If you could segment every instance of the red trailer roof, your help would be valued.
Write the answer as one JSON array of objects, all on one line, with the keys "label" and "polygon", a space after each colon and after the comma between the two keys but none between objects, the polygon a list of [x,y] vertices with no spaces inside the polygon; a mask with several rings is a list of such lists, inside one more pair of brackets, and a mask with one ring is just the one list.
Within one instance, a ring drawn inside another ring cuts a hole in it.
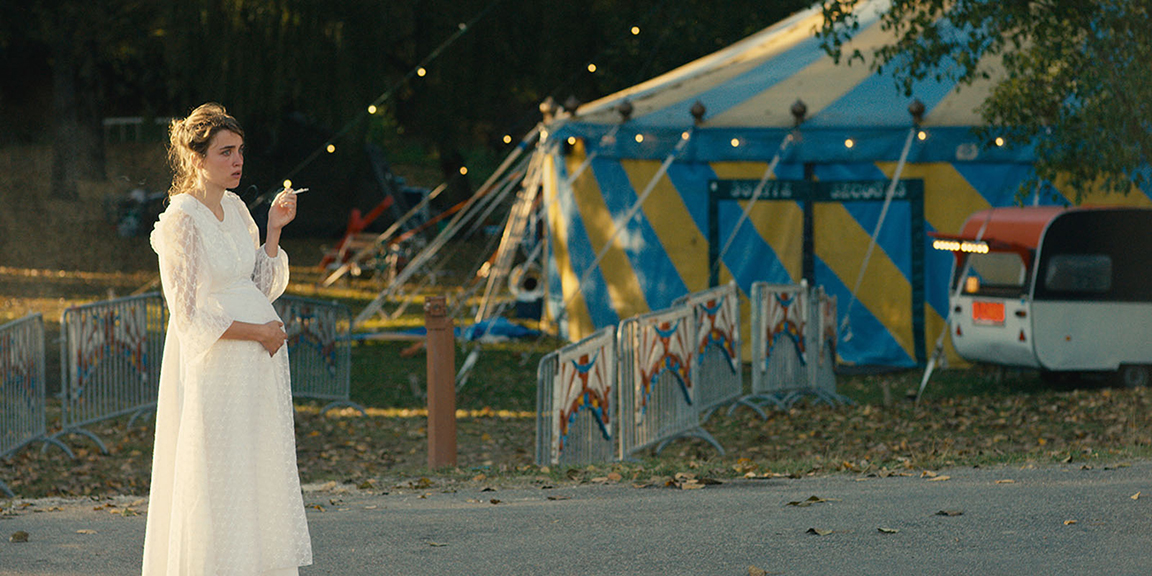
[{"label": "red trailer roof", "polygon": [[[1036,249],[1047,224],[1058,215],[1066,211],[1064,207],[1041,206],[1039,207],[1017,207],[995,208],[974,213],[966,220],[959,234],[962,238],[975,240],[979,234],[981,240],[1005,243],[1031,249]],[[979,233],[984,228],[983,235]]]}]

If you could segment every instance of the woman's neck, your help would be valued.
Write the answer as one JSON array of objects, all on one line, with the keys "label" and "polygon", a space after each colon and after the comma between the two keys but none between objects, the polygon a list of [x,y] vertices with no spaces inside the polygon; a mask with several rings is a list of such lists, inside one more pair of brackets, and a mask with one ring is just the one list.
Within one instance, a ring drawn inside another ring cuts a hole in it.
[{"label": "woman's neck", "polygon": [[208,183],[202,182],[201,185],[189,192],[207,206],[214,209],[221,205],[221,201],[225,191],[223,187],[214,186]]},{"label": "woman's neck", "polygon": [[224,211],[222,207],[222,198],[226,189],[202,181],[199,186],[188,192],[190,194],[212,211],[219,221],[224,219]]}]

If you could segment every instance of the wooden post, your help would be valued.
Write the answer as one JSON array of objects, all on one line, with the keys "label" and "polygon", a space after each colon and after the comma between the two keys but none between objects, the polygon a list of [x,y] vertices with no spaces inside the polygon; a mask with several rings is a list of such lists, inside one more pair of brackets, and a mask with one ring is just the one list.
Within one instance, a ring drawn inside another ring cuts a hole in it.
[{"label": "wooden post", "polygon": [[432,296],[426,298],[424,307],[427,336],[428,464],[433,469],[456,465],[457,457],[455,407],[455,347],[453,319],[448,315],[445,296]]}]

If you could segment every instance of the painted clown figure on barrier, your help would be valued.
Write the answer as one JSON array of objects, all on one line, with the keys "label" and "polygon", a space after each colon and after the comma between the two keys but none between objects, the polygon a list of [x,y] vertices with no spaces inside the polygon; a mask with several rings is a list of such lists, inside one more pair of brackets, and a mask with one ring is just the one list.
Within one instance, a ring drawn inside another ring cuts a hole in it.
[{"label": "painted clown figure on barrier", "polygon": [[553,416],[552,463],[559,464],[570,457],[580,460],[583,452],[595,452],[596,447],[603,445],[607,446],[606,456],[610,458],[613,439],[615,377],[614,332],[604,331],[558,353],[558,372],[554,383],[555,405]]}]

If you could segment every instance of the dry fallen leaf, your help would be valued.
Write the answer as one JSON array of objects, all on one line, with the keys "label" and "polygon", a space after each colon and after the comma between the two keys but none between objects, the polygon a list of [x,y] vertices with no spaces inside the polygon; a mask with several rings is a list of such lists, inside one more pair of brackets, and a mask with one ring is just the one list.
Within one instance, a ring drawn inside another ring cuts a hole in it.
[{"label": "dry fallen leaf", "polygon": [[811,528],[806,531],[806,533],[821,536],[827,535],[833,533],[833,530],[813,528]]},{"label": "dry fallen leaf", "polygon": [[1141,495],[1141,492],[1138,492],[1133,495],[1130,498],[1134,500],[1138,500]]},{"label": "dry fallen leaf", "polygon": [[608,480],[614,482],[618,482],[622,480],[622,475],[616,472],[612,472],[607,475]]},{"label": "dry fallen leaf", "polygon": [[490,503],[494,505],[502,503],[501,502],[501,500],[497,499],[492,499],[491,498]]},{"label": "dry fallen leaf", "polygon": [[803,501],[790,501],[785,505],[799,507],[807,507],[813,505],[811,504],[839,501],[838,499],[826,499],[814,495]]},{"label": "dry fallen leaf", "polygon": [[1064,521],[1064,525],[1072,525],[1078,523],[1076,522],[1078,521],[1069,519]]},{"label": "dry fallen leaf", "polygon": [[999,480],[996,480],[995,483],[998,484],[1014,484],[1015,482],[1014,480],[1010,479],[1003,479]]},{"label": "dry fallen leaf", "polygon": [[748,576],[766,576],[767,572],[764,570],[755,566],[748,566]]},{"label": "dry fallen leaf", "polygon": [[891,534],[898,533],[900,529],[889,528],[883,527],[879,527],[878,532],[887,534]]},{"label": "dry fallen leaf", "polygon": [[10,542],[15,543],[21,543],[28,542],[29,538],[29,534],[24,531],[15,531],[10,537]]},{"label": "dry fallen leaf", "polygon": [[98,531],[92,529],[80,529],[75,532],[78,534],[84,534],[89,535],[98,533],[96,532]]},{"label": "dry fallen leaf", "polygon": [[554,495],[553,495],[547,497],[547,500],[553,501],[568,500],[572,498],[570,496]]},{"label": "dry fallen leaf", "polygon": [[428,541],[427,544],[432,547],[443,547],[447,546],[447,544],[430,541]]},{"label": "dry fallen leaf", "polygon": [[941,510],[936,513],[936,515],[947,516],[951,517],[958,516],[963,514],[963,510],[954,509],[949,510]]},{"label": "dry fallen leaf", "polygon": [[928,479],[929,482],[946,481],[950,479],[950,476],[944,475],[940,475],[942,476],[936,476]]}]

